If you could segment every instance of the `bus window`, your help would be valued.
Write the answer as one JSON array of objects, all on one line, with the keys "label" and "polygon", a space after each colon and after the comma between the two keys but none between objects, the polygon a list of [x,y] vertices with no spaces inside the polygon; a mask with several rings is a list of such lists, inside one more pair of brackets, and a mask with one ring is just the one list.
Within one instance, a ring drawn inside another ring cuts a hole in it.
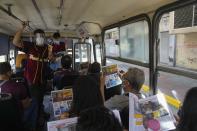
[{"label": "bus window", "polygon": [[6,62],[7,60],[7,56],[5,55],[1,55],[0,58],[0,62]]},{"label": "bus window", "polygon": [[147,86],[145,87],[149,86],[149,69],[141,66],[139,66],[132,64],[128,63],[115,60],[111,59],[108,58],[106,62],[107,65],[117,64],[118,65],[118,69],[121,70],[125,71],[125,72],[130,68],[135,67],[140,69],[144,71],[145,75],[145,81],[144,86]]},{"label": "bus window", "polygon": [[121,58],[124,58],[139,61],[144,63],[148,63],[149,59],[149,38],[148,25],[147,21],[141,21],[134,23],[130,24],[120,27],[120,52]]},{"label": "bus window", "polygon": [[104,39],[105,44],[106,56],[117,57],[121,56],[120,55],[119,48],[118,39],[119,41],[119,30],[118,28],[115,28],[105,31],[105,41]]},{"label": "bus window", "polygon": [[95,47],[96,54],[96,58],[97,62],[101,64],[101,45],[100,44],[96,44]]},{"label": "bus window", "polygon": [[[91,45],[91,47],[93,47],[93,41],[90,37],[89,39],[85,39],[87,40],[85,41]],[[94,58],[93,48],[92,48],[90,54],[91,52],[91,62],[94,62],[95,61]]]},{"label": "bus window", "polygon": [[[193,79],[188,76],[180,76],[182,75],[178,73],[182,71],[195,74],[197,71],[197,39],[196,34],[197,36],[197,30],[196,26],[197,26],[196,12],[197,10],[196,5],[190,5],[164,14],[163,13],[159,22],[158,36],[160,41],[159,43],[158,52],[158,71],[159,69],[158,86],[159,90],[160,90],[166,94],[171,96],[173,95],[170,91],[174,90],[181,96],[180,100],[183,100],[184,96],[188,89],[189,89],[197,84],[197,80]],[[176,70],[176,75],[171,73],[171,69]]]},{"label": "bus window", "polygon": [[[147,21],[143,20],[140,21],[123,25],[118,28],[115,28],[105,31],[105,44],[109,44],[111,41],[111,45],[116,45],[114,46],[110,46],[106,45],[106,63],[107,65],[116,64],[118,65],[118,69],[126,72],[130,67],[135,67],[143,70],[145,74],[145,80],[144,87],[149,88],[149,76],[150,74],[148,66],[149,62],[149,29]],[[111,37],[113,36],[113,32],[116,32],[117,37]],[[120,42],[115,42],[118,41]]]},{"label": "bus window", "polygon": [[9,51],[10,64],[13,71],[15,71],[16,67],[15,62],[15,49],[14,51],[13,49]]},{"label": "bus window", "polygon": [[86,62],[91,62],[91,45],[88,43],[82,43],[84,44],[77,43],[75,46],[75,62],[83,63]]},{"label": "bus window", "polygon": [[173,91],[176,91],[177,96],[180,101],[183,101],[185,93],[188,92],[186,91],[192,87],[196,87],[197,83],[197,80],[187,77],[186,77],[179,75],[174,74],[161,71],[159,71],[158,84],[159,90],[165,94],[172,97],[177,97],[175,96],[174,96]]}]

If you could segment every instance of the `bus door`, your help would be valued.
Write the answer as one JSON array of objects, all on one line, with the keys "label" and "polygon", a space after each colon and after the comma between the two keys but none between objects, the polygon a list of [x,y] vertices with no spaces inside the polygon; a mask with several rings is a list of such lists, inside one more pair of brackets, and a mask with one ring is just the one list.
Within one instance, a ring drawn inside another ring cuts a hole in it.
[{"label": "bus door", "polygon": [[90,62],[91,64],[91,58],[92,54],[91,56],[92,52],[91,54],[92,50],[92,47],[90,43],[84,42],[77,42],[79,43],[74,43],[74,64],[73,62],[74,68],[75,70],[81,72],[86,73],[89,65]]}]

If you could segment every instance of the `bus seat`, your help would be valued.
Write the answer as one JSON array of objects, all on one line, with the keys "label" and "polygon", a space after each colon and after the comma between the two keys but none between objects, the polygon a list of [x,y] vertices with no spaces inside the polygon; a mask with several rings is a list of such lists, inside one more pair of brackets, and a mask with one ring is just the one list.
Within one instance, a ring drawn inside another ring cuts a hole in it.
[{"label": "bus seat", "polygon": [[1,93],[0,96],[0,110],[1,108],[0,114],[1,118],[0,116],[0,122],[1,126],[0,128],[6,130],[12,130],[10,129],[21,130],[22,128],[22,122],[21,113],[18,105],[16,101],[12,96],[11,94],[5,93]]},{"label": "bus seat", "polygon": [[59,85],[57,85],[57,89],[60,90],[64,88],[73,86],[73,85],[75,81],[78,77],[80,75],[76,74],[73,74],[69,75],[64,75],[60,81]]}]

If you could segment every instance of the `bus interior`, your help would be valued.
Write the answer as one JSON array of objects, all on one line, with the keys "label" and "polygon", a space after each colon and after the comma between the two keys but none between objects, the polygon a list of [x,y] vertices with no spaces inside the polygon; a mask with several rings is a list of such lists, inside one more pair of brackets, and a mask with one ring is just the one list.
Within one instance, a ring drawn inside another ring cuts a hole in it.
[{"label": "bus interior", "polygon": [[27,27],[23,33],[23,40],[33,41],[33,30],[39,28],[44,29],[48,43],[52,42],[52,33],[57,32],[61,33],[61,40],[66,42],[66,54],[71,55],[73,60],[72,69],[83,72],[82,65],[88,63],[98,62],[103,66],[117,64],[119,71],[127,71],[129,67],[136,67],[145,71],[145,83],[141,92],[151,95],[159,93],[163,93],[173,113],[177,112],[183,102],[186,92],[192,87],[197,86],[197,34],[197,0],[191,0],[121,0],[46,0],[0,0],[0,62],[8,61],[14,72],[19,65],[17,56],[24,53],[18,50],[12,45],[13,38],[17,30],[21,27],[21,23],[26,22],[28,23]]}]

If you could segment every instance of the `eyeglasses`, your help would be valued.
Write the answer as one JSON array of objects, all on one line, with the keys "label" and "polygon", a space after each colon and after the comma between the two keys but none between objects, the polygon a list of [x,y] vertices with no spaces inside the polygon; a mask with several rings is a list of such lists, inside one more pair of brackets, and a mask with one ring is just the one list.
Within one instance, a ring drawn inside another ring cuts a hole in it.
[{"label": "eyeglasses", "polygon": [[129,81],[127,79],[123,78],[122,80],[122,84],[126,86],[130,85]]}]

